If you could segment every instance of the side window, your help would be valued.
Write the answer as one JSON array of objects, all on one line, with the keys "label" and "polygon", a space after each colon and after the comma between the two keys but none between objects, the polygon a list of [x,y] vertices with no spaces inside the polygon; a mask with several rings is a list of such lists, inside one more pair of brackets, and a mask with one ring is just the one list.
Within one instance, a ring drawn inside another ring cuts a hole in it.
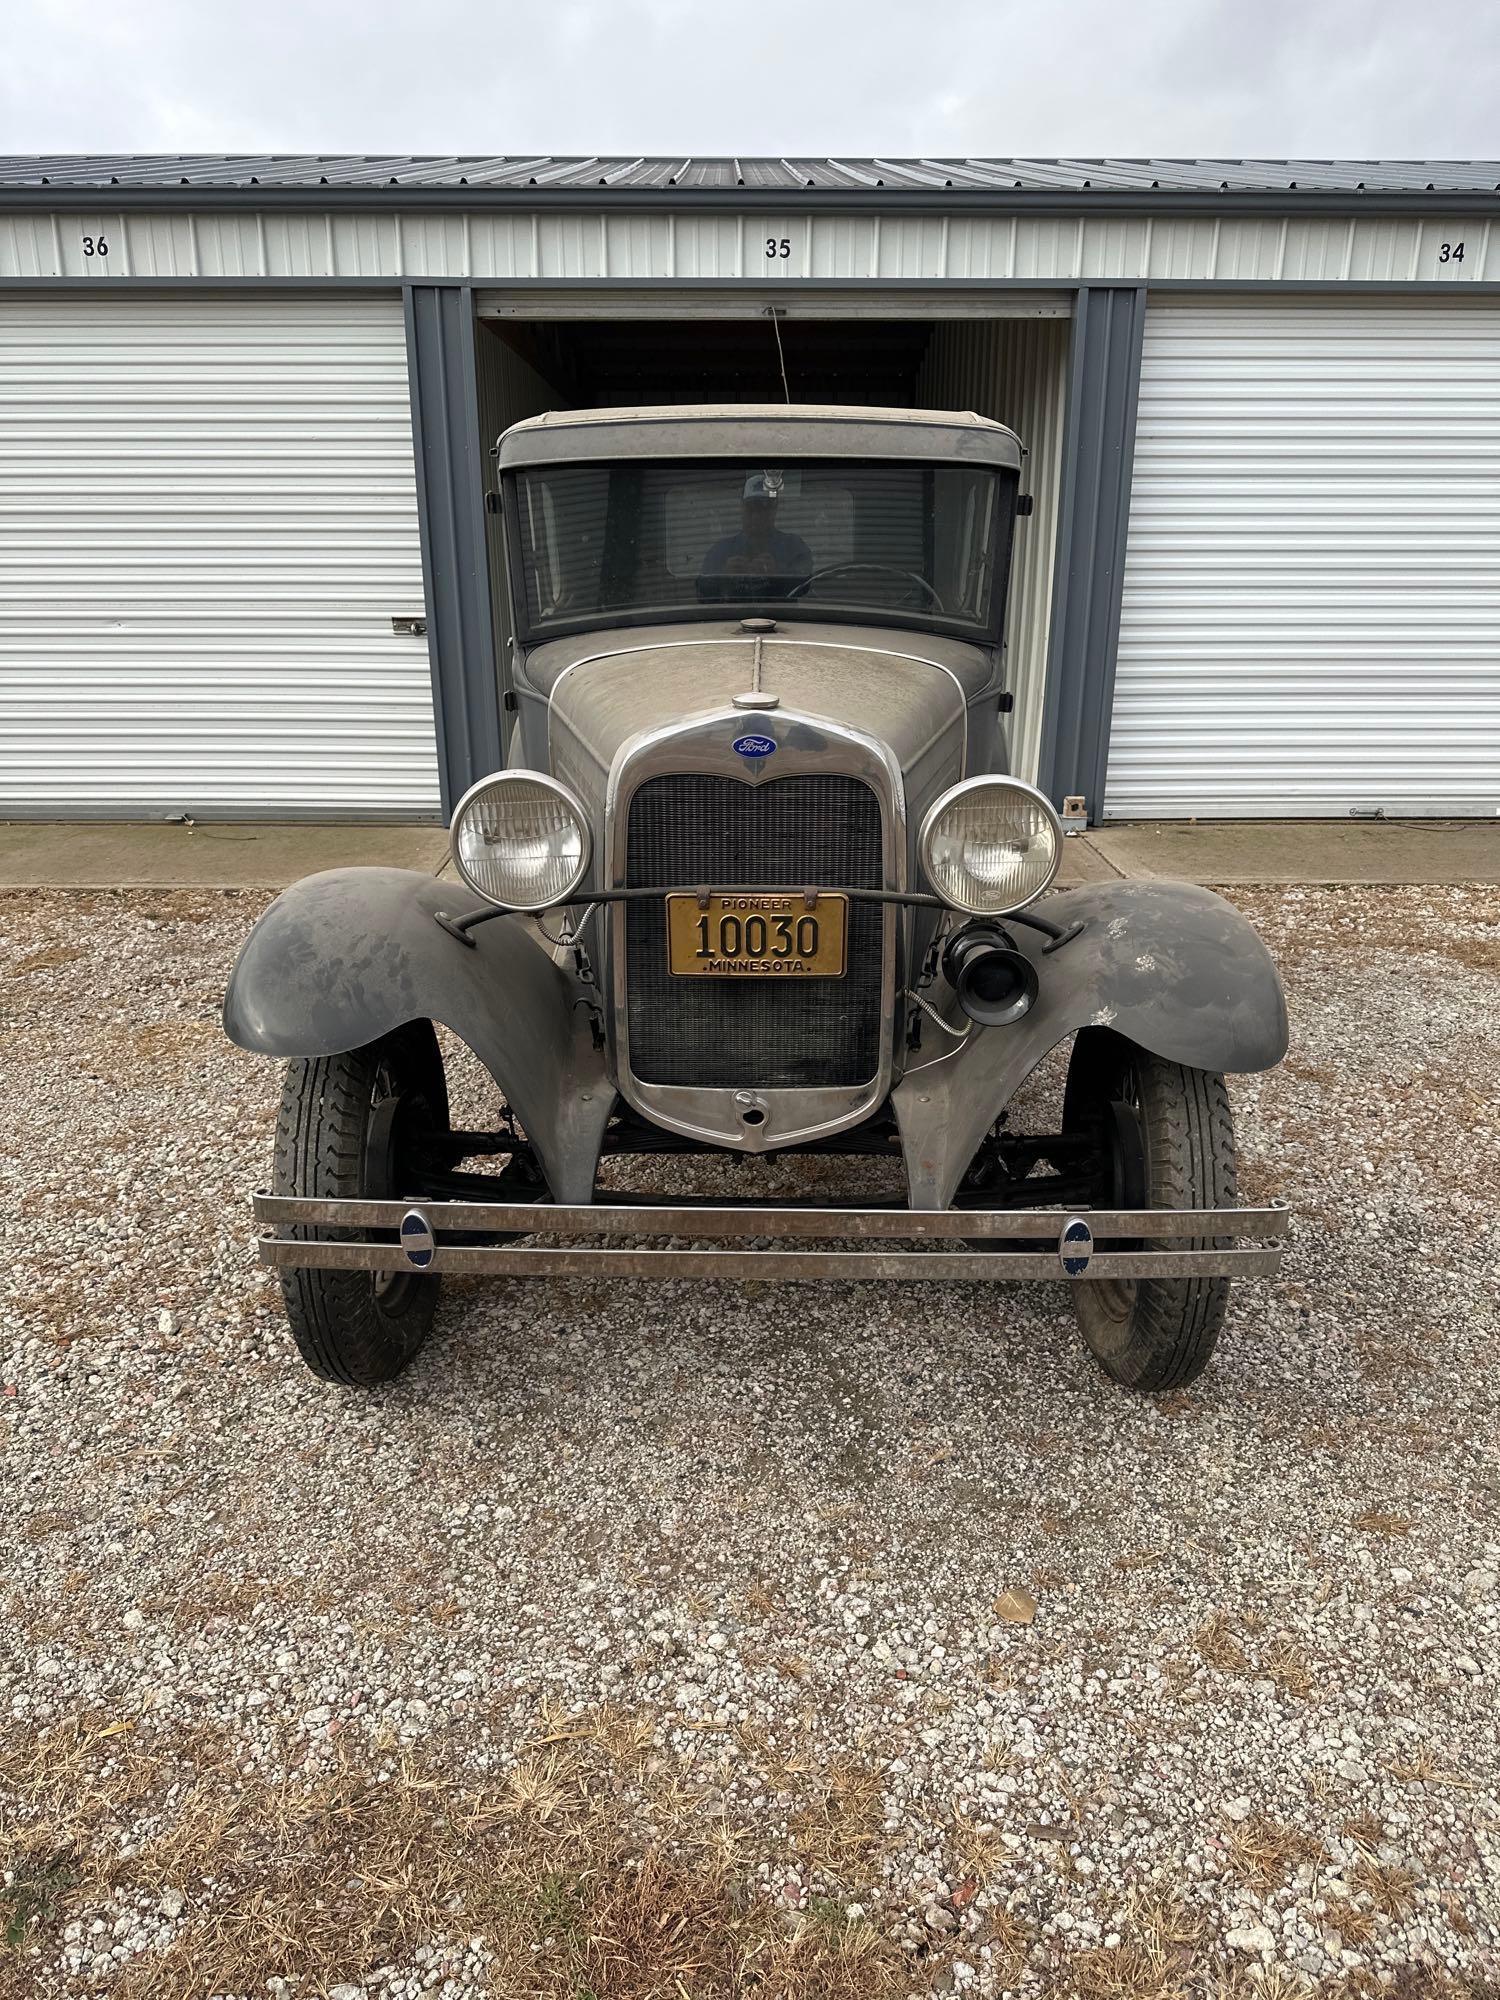
[{"label": "side window", "polygon": [[538,601],[536,609],[542,616],[556,606],[562,594],[561,560],[558,540],[555,505],[550,486],[541,480],[534,478],[526,483],[529,568]]},{"label": "side window", "polygon": [[965,536],[958,578],[958,604],[964,614],[976,618],[983,617],[987,603],[997,483],[993,478],[971,480],[965,511]]},{"label": "side window", "polygon": [[951,581],[952,596],[967,607],[975,557],[977,495],[972,486],[966,496],[962,511],[960,536]]},{"label": "side window", "polygon": [[943,468],[936,475],[935,514],[939,529],[934,551],[935,579],[949,610],[957,615],[981,620],[986,613],[990,580],[996,483],[990,476]]},{"label": "side window", "polygon": [[520,520],[521,550],[533,617],[555,616],[575,606],[589,607],[598,604],[611,482],[606,468],[564,468],[556,474],[538,471],[526,474],[520,485],[524,498]]}]

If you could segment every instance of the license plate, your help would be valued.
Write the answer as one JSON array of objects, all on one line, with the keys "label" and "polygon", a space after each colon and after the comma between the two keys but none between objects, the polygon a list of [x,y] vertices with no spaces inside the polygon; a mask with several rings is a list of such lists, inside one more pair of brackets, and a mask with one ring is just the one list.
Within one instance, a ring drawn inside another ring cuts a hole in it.
[{"label": "license plate", "polygon": [[695,894],[676,894],[667,896],[669,970],[674,976],[763,977],[841,977],[845,971],[848,898],[839,894],[820,895],[811,910],[803,894],[711,895],[705,907]]}]

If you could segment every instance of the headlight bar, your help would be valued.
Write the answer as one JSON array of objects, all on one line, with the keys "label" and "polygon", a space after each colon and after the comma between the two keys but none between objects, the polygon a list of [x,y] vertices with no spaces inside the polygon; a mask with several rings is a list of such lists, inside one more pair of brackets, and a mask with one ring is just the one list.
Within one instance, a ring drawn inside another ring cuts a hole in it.
[{"label": "headlight bar", "polygon": [[[954,906],[936,894],[853,887],[807,887],[782,883],[718,885],[687,884],[580,891],[547,904],[547,909],[611,904],[680,895],[695,895],[705,907],[713,896],[787,894],[801,896],[811,911],[823,895],[838,895],[852,900],[933,909],[954,915]],[[459,916],[446,911],[434,912],[434,921],[463,944],[473,947],[472,931],[483,923],[509,915],[535,914],[521,907],[491,904]],[[1002,921],[1022,924],[1048,937],[1047,954],[1081,933],[1085,926],[1081,919],[1061,926],[1028,910],[1009,912]]]}]

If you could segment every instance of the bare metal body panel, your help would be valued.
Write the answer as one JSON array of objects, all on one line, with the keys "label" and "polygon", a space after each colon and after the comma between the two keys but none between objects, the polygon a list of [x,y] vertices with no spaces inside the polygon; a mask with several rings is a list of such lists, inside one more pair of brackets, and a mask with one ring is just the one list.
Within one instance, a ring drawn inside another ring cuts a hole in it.
[{"label": "bare metal body panel", "polygon": [[502,918],[479,929],[466,947],[435,922],[436,912],[472,906],[470,891],[419,872],[386,868],[352,868],[322,872],[295,884],[273,903],[248,936],[232,974],[224,1009],[225,1032],[240,1047],[278,1058],[313,1057],[358,1049],[410,1020],[429,1019],[453,1030],[484,1063],[537,1149],[556,1199],[589,1201],[602,1135],[616,1096],[591,1038],[580,989],[519,917]]},{"label": "bare metal body panel", "polygon": [[[678,647],[728,641],[743,649],[742,658],[752,658],[756,633],[747,629],[740,613],[726,613],[723,619],[687,625],[669,620],[647,625],[628,625],[557,637],[532,646],[525,655],[525,672],[534,687],[547,697],[560,676],[578,661],[623,648]],[[775,630],[761,635],[773,646],[801,640],[901,657],[912,654],[948,667],[974,695],[993,677],[994,648],[939,633],[915,632],[908,635],[892,627],[801,617],[775,620]]]},{"label": "bare metal body panel", "polygon": [[550,642],[529,652],[515,675],[524,759],[531,768],[550,769],[590,802],[601,801],[615,755],[628,737],[729,705],[751,690],[774,696],[776,706],[818,714],[880,736],[905,769],[956,719],[966,771],[1004,769],[1006,741],[998,723],[999,650],[930,635],[811,622],[788,623],[769,635],[750,634],[736,620],[709,624],[628,627]]},{"label": "bare metal body panel", "polygon": [[[449,884],[403,869],[345,869],[308,878],[280,896],[252,931],[234,969],[225,1006],[225,1032],[241,1047],[276,1057],[317,1056],[359,1047],[411,1019],[429,1018],[448,1026],[478,1054],[536,1145],[554,1199],[587,1203],[615,1090],[589,1034],[581,989],[516,917],[499,919],[478,929],[469,949],[436,924],[435,913],[467,900]],[[1017,927],[1016,944],[1037,963],[1041,993],[1023,1020],[922,1051],[893,1092],[913,1209],[947,1209],[981,1140],[1027,1076],[1056,1044],[1083,1026],[1107,1026],[1168,1060],[1201,1069],[1241,1072],[1271,1068],[1286,1051],[1287,1021],[1281,985],[1269,955],[1250,925],[1222,898],[1187,884],[1121,882],[1069,890],[1044,906],[1054,917],[1085,922],[1080,935],[1049,955],[1040,936]]]},{"label": "bare metal body panel", "polygon": [[1207,889],[1180,882],[1117,882],[1070,889],[1037,907],[1056,923],[1084,922],[1080,935],[1050,953],[1042,936],[1016,925],[1015,942],[1037,967],[1040,993],[1030,1012],[1010,1026],[977,1030],[961,1043],[925,1049],[891,1095],[903,1142],[911,1203],[925,1209],[947,1208],[980,1142],[1022,1082],[1053,1047],[1081,1027],[1108,1027],[1155,1054],[1188,1067],[1234,1073],[1270,1069],[1286,1054],[1288,1027],[1283,991],[1272,958],[1250,924],[1230,904]]},{"label": "bare metal body panel", "polygon": [[973,413],[812,404],[750,404],[742,405],[675,405],[543,413],[512,426],[499,441],[500,470],[547,463],[650,458],[731,458],[753,453],[767,457],[875,458],[986,464],[1018,470],[1022,459],[1021,441],[1004,425]]}]

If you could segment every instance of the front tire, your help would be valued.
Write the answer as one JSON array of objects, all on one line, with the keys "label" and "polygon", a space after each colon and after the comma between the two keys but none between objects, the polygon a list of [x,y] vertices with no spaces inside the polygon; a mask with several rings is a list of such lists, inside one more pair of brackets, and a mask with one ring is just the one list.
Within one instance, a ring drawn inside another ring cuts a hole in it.
[{"label": "front tire", "polygon": [[[1086,1029],[1076,1039],[1065,1092],[1063,1130],[1089,1136],[1101,1162],[1101,1206],[1201,1209],[1233,1206],[1236,1198],[1235,1140],[1223,1075],[1167,1062],[1108,1030]],[[1178,1388],[1196,1379],[1211,1359],[1226,1312],[1231,1281],[1226,1277],[1077,1280],[1074,1290],[1077,1318],[1086,1343],[1112,1379],[1140,1391]],[[1173,1247],[1212,1248],[1214,1239],[1188,1239]]]},{"label": "front tire", "polygon": [[[292,1061],[286,1071],[276,1132],[273,1189],[278,1194],[321,1199],[399,1197],[408,1159],[425,1138],[448,1126],[448,1104],[440,1051],[430,1022],[414,1021],[365,1047],[339,1055]],[[302,1359],[321,1379],[347,1386],[370,1386],[390,1380],[409,1364],[428,1338],[442,1281],[437,1275],[291,1267],[280,1272],[290,1330]],[[297,1225],[290,1233],[304,1240],[329,1233],[315,1225]]]}]

